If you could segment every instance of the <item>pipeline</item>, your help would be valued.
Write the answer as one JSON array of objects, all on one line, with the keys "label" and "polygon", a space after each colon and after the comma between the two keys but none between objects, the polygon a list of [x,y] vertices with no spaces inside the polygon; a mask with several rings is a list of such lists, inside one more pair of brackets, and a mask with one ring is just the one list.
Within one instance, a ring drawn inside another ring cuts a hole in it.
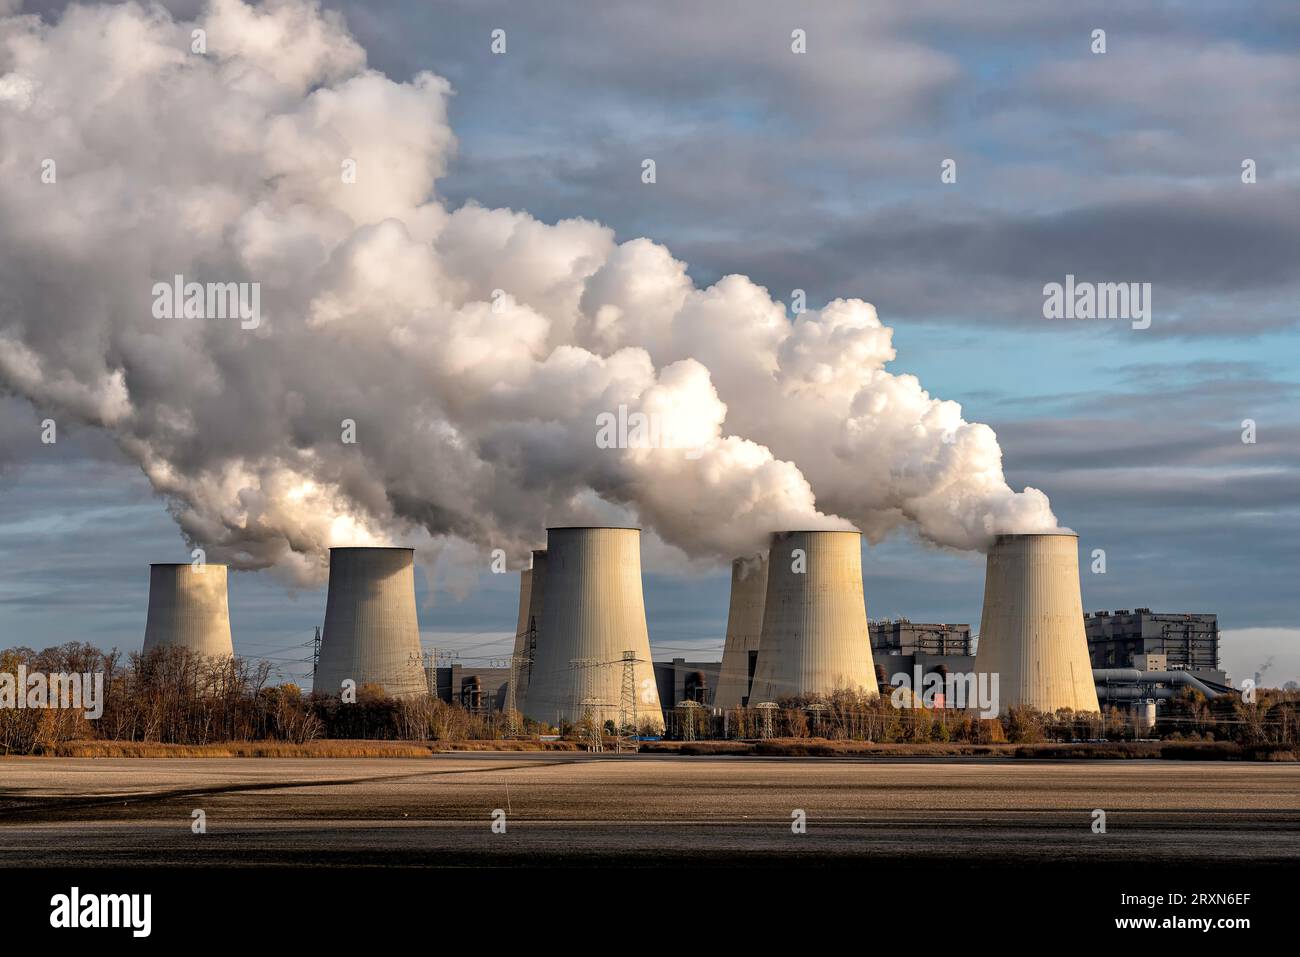
[{"label": "pipeline", "polygon": [[1148,697],[1163,699],[1170,699],[1174,697],[1173,689],[1142,688],[1137,686],[1161,684],[1192,688],[1210,699],[1220,697],[1221,693],[1211,688],[1193,675],[1184,671],[1141,671],[1137,669],[1114,669],[1093,669],[1093,677],[1096,682],[1099,696],[1112,700],[1131,700]]}]

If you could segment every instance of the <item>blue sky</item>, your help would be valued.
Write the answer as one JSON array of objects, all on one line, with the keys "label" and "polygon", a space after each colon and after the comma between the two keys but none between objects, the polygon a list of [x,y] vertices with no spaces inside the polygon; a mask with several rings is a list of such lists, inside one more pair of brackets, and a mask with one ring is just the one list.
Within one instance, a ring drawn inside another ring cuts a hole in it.
[{"label": "blue sky", "polygon": [[[797,12],[782,4],[655,5],[452,3],[336,3],[376,69],[402,80],[427,69],[451,80],[458,154],[439,190],[450,202],[524,208],[545,221],[581,215],[611,225],[620,240],[649,235],[686,261],[697,283],[743,271],[782,299],[802,287],[813,306],[843,295],[868,299],[893,330],[901,370],[998,432],[1009,483],[1047,490],[1059,519],[1109,556],[1106,576],[1083,573],[1084,608],[1133,607],[1219,613],[1227,667],[1241,677],[1272,657],[1279,680],[1300,677],[1300,626],[1294,581],[1300,528],[1300,327],[1296,313],[1300,243],[1300,130],[1294,122],[1300,87],[1300,14],[1293,4],[1078,4],[1052,11],[1031,3],[828,5]],[[142,641],[148,562],[182,560],[188,551],[161,498],[103,435],[77,432],[53,460],[33,454],[34,410],[13,396],[0,403],[0,644],[42,645],[77,639],[133,650]],[[900,535],[863,554],[870,614],[978,623],[983,574],[979,556],[938,551]],[[418,584],[426,642],[480,660],[502,652],[515,615],[515,576],[466,576],[442,568]],[[323,591],[295,591],[269,571],[231,576],[236,650],[269,656],[292,675],[324,607]],[[652,641],[658,655],[720,650],[726,611],[726,570],[681,577],[651,566],[645,586]],[[1083,279],[1153,283],[1154,324],[1045,322],[1040,288],[1070,272]],[[660,183],[653,202],[633,187],[642,156],[657,157]],[[487,34],[506,28],[511,54],[490,57]],[[789,31],[807,29],[809,53],[789,53]],[[940,162],[957,159],[958,183],[940,184]],[[1258,183],[1240,183],[1240,161],[1257,161]],[[1107,53],[1089,53],[1090,32],[1107,30]],[[1245,418],[1257,421],[1258,443],[1239,441]]]}]

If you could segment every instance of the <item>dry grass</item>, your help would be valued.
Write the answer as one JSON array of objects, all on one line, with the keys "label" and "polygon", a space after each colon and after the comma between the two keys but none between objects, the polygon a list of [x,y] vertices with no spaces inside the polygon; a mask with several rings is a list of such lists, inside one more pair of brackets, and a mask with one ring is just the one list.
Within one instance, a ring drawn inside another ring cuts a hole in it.
[{"label": "dry grass", "polygon": [[[1296,752],[1277,746],[1244,747],[1230,742],[1147,742],[1007,744],[933,743],[883,743],[787,738],[758,741],[672,741],[642,742],[641,752],[689,756],[740,755],[838,757],[857,756],[898,757],[1012,757],[1024,759],[1129,759],[1297,761]],[[227,742],[204,745],[190,745],[102,740],[85,740],[60,743],[45,753],[51,757],[128,758],[421,758],[440,753],[459,752],[581,751],[580,742],[524,740],[405,741],[321,740],[300,744],[272,741]]]},{"label": "dry grass", "polygon": [[423,758],[438,753],[465,751],[579,751],[578,743],[564,741],[506,740],[431,741],[417,742],[340,739],[314,741],[301,744],[273,741],[226,742],[204,745],[193,745],[105,740],[82,740],[59,743],[44,756],[89,758]]}]

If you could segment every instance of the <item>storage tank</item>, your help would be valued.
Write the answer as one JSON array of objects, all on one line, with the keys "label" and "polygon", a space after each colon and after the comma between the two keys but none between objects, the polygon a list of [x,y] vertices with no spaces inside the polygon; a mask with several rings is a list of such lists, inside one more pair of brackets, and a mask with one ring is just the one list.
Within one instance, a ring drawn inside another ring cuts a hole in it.
[{"label": "storage tank", "polygon": [[[639,529],[616,527],[550,527],[544,565],[544,599],[531,677],[526,690],[524,712],[527,717],[558,725],[561,721],[580,722],[587,713],[599,722],[620,720],[624,709],[624,654],[631,652],[632,704],[638,725],[647,721],[659,730],[664,724],[651,660],[642,589]],[[534,564],[533,595],[538,596],[537,568]]]},{"label": "storage tank", "polygon": [[724,649],[713,705],[719,708],[732,708],[742,706],[749,696],[751,673],[751,657],[756,656],[759,650],[767,583],[767,555],[763,555],[748,559],[735,559],[732,563],[730,600]]},{"label": "storage tank", "polygon": [[150,565],[150,581],[147,618],[143,649],[146,653],[161,647],[181,647],[206,656],[233,656],[227,592],[227,566],[221,564],[159,563]]},{"label": "storage tank", "polygon": [[861,569],[861,534],[856,531],[790,531],[774,533],[770,550],[759,653],[749,701],[750,706],[796,695],[824,695],[843,688],[875,696],[877,687],[868,630]]},{"label": "storage tank", "polygon": [[1004,714],[1012,706],[1025,706],[1049,713],[1062,708],[1092,712],[1100,711],[1087,645],[1080,594],[1077,535],[1071,532],[998,535],[987,555],[985,593],[975,668],[977,674],[998,674],[999,710]]},{"label": "storage tank", "polygon": [[344,679],[354,680],[358,689],[368,683],[380,685],[392,698],[427,694],[427,684],[423,670],[414,589],[413,549],[396,547],[343,547],[330,549],[330,568],[326,616],[313,688],[329,695],[339,695]]}]

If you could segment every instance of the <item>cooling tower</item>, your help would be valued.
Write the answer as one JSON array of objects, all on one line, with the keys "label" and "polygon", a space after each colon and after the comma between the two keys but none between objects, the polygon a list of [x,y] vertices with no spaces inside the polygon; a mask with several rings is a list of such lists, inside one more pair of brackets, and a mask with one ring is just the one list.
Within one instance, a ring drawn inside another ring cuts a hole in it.
[{"label": "cooling tower", "polygon": [[768,573],[766,555],[751,560],[737,559],[732,562],[731,592],[725,643],[714,702],[716,708],[732,708],[742,706],[749,695],[751,674],[750,659],[759,651]]},{"label": "cooling tower", "polygon": [[337,696],[345,679],[355,680],[357,688],[367,683],[380,684],[391,697],[425,694],[428,687],[423,673],[414,590],[413,550],[409,548],[369,547],[331,548],[327,609],[313,689]]},{"label": "cooling tower", "polygon": [[999,675],[999,709],[1003,714],[1012,706],[1027,706],[1049,713],[1061,708],[1095,712],[1100,710],[1087,646],[1081,602],[1076,534],[1069,533],[999,535],[988,553],[985,594],[976,661],[976,673]]},{"label": "cooling tower", "polygon": [[861,570],[861,534],[855,531],[792,531],[774,533],[770,551],[758,662],[748,704],[752,705],[797,695],[823,695],[843,688],[875,695],[877,688],[868,631]]},{"label": "cooling tower", "polygon": [[147,652],[163,647],[181,647],[207,656],[233,656],[227,594],[227,565],[151,564],[148,611],[143,650]]},{"label": "cooling tower", "polygon": [[[531,677],[526,691],[524,713],[532,719],[557,724],[563,720],[578,723],[587,713],[598,721],[619,720],[628,706],[634,707],[638,726],[648,720],[657,728],[663,728],[663,718],[653,673],[643,599],[638,528],[561,527],[548,529],[541,622]],[[630,651],[635,661],[631,666],[630,701],[625,693],[624,653]],[[535,565],[532,595],[538,592]]]},{"label": "cooling tower", "polygon": [[522,709],[531,672],[530,645],[539,631],[544,601],[547,554],[546,550],[533,550],[532,555],[532,568],[521,572],[520,597],[515,640],[513,649],[514,667],[518,669],[518,689],[514,699],[515,708]]}]

